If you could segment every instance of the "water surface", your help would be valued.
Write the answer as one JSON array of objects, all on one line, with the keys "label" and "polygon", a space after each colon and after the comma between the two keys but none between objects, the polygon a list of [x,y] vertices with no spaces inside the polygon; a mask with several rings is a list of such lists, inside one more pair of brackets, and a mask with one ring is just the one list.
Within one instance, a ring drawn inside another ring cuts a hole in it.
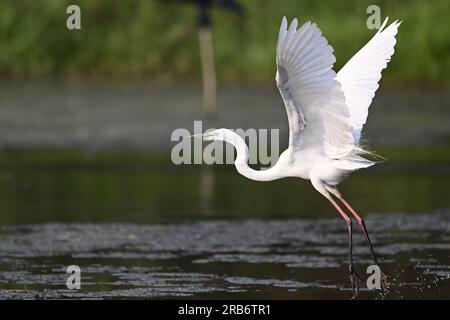
[{"label": "water surface", "polygon": [[[46,224],[5,227],[0,229],[1,264],[0,298],[177,298],[285,298],[289,299],[310,298],[351,298],[351,293],[347,273],[347,240],[344,224],[336,219],[288,219],[284,220],[245,220],[237,221],[217,220],[177,224],[151,225],[121,224]],[[367,224],[373,235],[377,251],[382,258],[382,267],[389,276],[390,290],[386,295],[362,289],[361,298],[379,299],[432,298],[447,298],[450,291],[450,213],[408,215],[400,214],[374,214],[367,217]],[[82,290],[68,290],[65,286],[66,276],[65,271],[68,264],[78,264],[82,271]],[[356,267],[363,279],[367,277],[364,270],[371,263],[362,236],[356,238]]]},{"label": "water surface", "polygon": [[[267,183],[252,182],[238,175],[232,166],[172,166],[165,157],[143,153],[118,152],[32,151],[11,151],[0,153],[0,194],[2,205],[0,212],[0,298],[177,298],[287,298],[291,299],[350,298],[351,294],[347,271],[347,234],[345,224],[326,200],[315,191],[308,181],[288,179]],[[358,173],[343,183],[341,189],[348,199],[367,219],[366,223],[385,271],[390,276],[391,290],[386,296],[363,290],[360,297],[369,299],[446,298],[450,297],[450,199],[448,195],[450,167],[443,161],[424,162],[418,157],[408,163],[392,161]],[[370,263],[369,252],[359,231],[355,228],[355,261],[360,277],[366,278],[365,270]],[[68,290],[65,284],[67,265],[80,265],[82,272],[82,290]]]}]

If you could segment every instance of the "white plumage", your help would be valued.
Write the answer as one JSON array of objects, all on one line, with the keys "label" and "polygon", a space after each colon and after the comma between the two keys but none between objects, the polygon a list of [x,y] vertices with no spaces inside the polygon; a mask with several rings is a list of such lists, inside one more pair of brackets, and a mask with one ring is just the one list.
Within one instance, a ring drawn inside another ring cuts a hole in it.
[{"label": "white plumage", "polygon": [[340,82],[350,114],[350,124],[354,127],[357,143],[359,140],[361,130],[366,121],[368,114],[368,110],[376,91],[379,87],[378,83],[381,78],[381,71],[387,67],[387,64],[394,53],[394,47],[396,43],[395,37],[401,22],[395,21],[384,30],[388,19],[386,18],[380,29],[371,40],[350,59],[338,73],[336,79]]},{"label": "white plumage", "polygon": [[276,81],[287,110],[290,130],[289,147],[298,150],[319,147],[331,158],[341,157],[351,151],[355,142],[352,136],[352,130],[349,119],[350,115],[348,108],[345,103],[345,98],[332,67],[335,61],[332,48],[327,42],[316,25],[307,22],[297,31],[297,19],[293,20],[288,30],[286,18],[283,18],[280,30],[276,56],[277,68]]},{"label": "white plumage", "polygon": [[[237,151],[235,165],[239,173],[252,180],[267,181],[288,177],[298,177],[310,180],[313,186],[332,203],[349,225],[350,243],[351,249],[351,220],[333,199],[332,195],[336,196],[355,217],[359,222],[368,242],[375,263],[378,264],[363,221],[337,190],[335,186],[352,171],[373,166],[374,162],[363,157],[366,152],[359,145],[362,128],[366,121],[370,104],[378,87],[378,82],[381,78],[381,72],[386,66],[394,52],[395,38],[400,22],[395,21],[386,28],[387,20],[369,42],[353,56],[337,74],[332,70],[335,60],[332,48],[314,23],[306,22],[299,29],[297,19],[293,20],[288,28],[287,18],[283,17],[278,38],[276,58],[276,82],[285,105],[289,124],[289,146],[281,155],[277,163],[271,169],[258,171],[248,167],[248,149],[243,139],[229,129],[219,129],[203,135],[203,140],[219,140],[233,144]],[[350,272],[353,285],[357,274],[353,268],[350,248]]]},{"label": "white plumage", "polygon": [[314,23],[306,22],[299,29],[297,19],[293,20],[288,28],[287,19],[283,17],[278,37],[276,59],[276,82],[286,108],[289,125],[289,148],[282,153],[277,164],[268,170],[256,171],[248,167],[248,150],[241,137],[226,129],[219,129],[202,136],[206,140],[222,140],[233,144],[237,150],[236,167],[241,174],[253,180],[266,181],[293,176],[311,180],[314,187],[329,199],[329,189],[335,190],[335,186],[352,171],[371,166],[374,162],[363,157],[366,152],[358,145],[363,125],[366,121],[369,107],[381,77],[381,70],[385,68],[394,51],[395,39],[400,22],[395,21],[385,29],[387,19],[369,42],[350,59],[337,75],[332,68],[335,61],[332,48]]}]

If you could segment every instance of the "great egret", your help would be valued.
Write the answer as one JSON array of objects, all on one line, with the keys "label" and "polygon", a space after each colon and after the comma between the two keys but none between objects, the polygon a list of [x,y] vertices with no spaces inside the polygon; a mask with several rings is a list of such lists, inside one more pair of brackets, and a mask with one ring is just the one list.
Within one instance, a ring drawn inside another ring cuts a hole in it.
[{"label": "great egret", "polygon": [[[276,164],[267,170],[254,170],[248,166],[249,153],[246,143],[239,135],[228,129],[218,129],[201,135],[203,139],[209,141],[224,141],[232,144],[238,152],[234,164],[240,174],[252,180],[261,181],[269,181],[287,177],[297,177],[310,180],[315,189],[328,199],[347,223],[349,238],[349,269],[351,282],[354,293],[358,294],[360,279],[353,266],[352,247],[352,221],[331,196],[338,198],[342,203],[358,221],[369,247],[374,264],[379,265],[363,220],[343,197],[336,187],[351,172],[374,165],[376,162],[363,157],[371,152],[364,150],[359,144],[362,128],[366,121],[368,110],[381,77],[381,73],[394,53],[395,37],[401,22],[395,21],[386,28],[387,18],[378,31],[367,44],[354,55],[337,74],[332,69],[335,59],[332,48],[314,23],[307,22],[297,29],[298,22],[295,18],[288,28],[287,19],[283,17],[279,33],[276,57],[277,71],[275,79],[287,111],[289,126],[289,146],[281,155]],[[386,276],[382,273],[383,288],[387,285]]]}]

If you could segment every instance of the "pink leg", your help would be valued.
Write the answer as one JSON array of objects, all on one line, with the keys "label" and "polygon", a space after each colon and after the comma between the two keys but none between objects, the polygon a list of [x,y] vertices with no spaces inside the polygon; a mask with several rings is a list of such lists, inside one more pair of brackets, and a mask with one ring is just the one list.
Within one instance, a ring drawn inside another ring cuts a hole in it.
[{"label": "pink leg", "polygon": [[363,232],[367,242],[375,265],[376,265],[380,268],[382,277],[381,280],[382,290],[386,292],[387,294],[388,290],[388,283],[386,274],[383,272],[378,264],[378,261],[376,256],[365,225],[364,221],[355,211],[345,200],[341,195],[339,198],[341,201],[357,220]]},{"label": "pink leg", "polygon": [[351,224],[351,220],[348,216],[330,196],[329,200],[340,214],[348,224]]},{"label": "pink leg", "polygon": [[353,298],[355,298],[359,293],[359,285],[358,281],[361,281],[360,278],[356,272],[353,267],[352,242],[352,222],[350,218],[344,212],[334,200],[330,196],[328,199],[333,205],[346,222],[348,227],[349,239],[349,266],[350,278],[354,294]]},{"label": "pink leg", "polygon": [[368,244],[369,248],[371,252],[372,258],[373,259],[375,264],[378,265],[378,261],[376,256],[366,228],[364,221],[355,211],[345,200],[341,195],[340,199],[341,201],[352,214],[357,220],[364,235]]}]

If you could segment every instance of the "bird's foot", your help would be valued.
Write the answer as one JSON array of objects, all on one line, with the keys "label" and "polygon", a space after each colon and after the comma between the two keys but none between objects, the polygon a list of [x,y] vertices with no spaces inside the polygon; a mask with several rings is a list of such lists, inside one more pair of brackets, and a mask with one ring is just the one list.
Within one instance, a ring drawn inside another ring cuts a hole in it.
[{"label": "bird's foot", "polygon": [[389,285],[388,281],[387,276],[382,270],[380,266],[377,266],[380,268],[380,272],[381,280],[380,278],[381,289],[384,294],[387,294],[389,290]]},{"label": "bird's foot", "polygon": [[359,294],[359,283],[361,283],[361,279],[356,271],[351,265],[349,270],[350,272],[350,276],[349,276],[352,287],[353,295],[351,299],[356,299]]}]

